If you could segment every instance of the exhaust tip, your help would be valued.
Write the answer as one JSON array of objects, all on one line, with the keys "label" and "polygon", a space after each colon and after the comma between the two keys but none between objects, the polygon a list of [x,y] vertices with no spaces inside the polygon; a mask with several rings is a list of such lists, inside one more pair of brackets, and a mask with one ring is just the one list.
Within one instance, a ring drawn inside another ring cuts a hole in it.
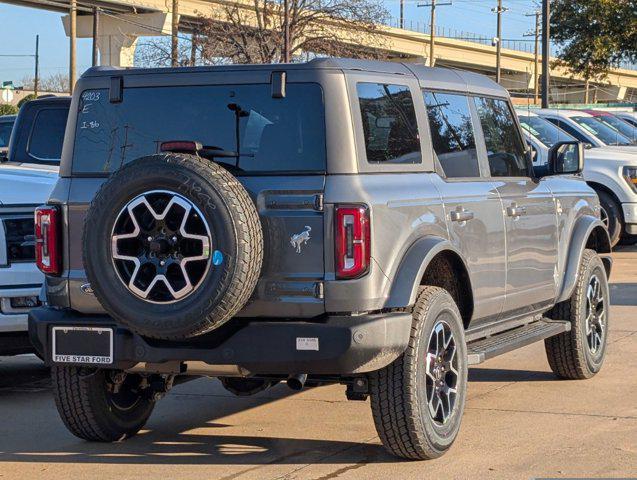
[{"label": "exhaust tip", "polygon": [[303,389],[307,379],[307,374],[295,374],[289,376],[287,380],[287,384],[290,389],[296,391],[300,391]]}]

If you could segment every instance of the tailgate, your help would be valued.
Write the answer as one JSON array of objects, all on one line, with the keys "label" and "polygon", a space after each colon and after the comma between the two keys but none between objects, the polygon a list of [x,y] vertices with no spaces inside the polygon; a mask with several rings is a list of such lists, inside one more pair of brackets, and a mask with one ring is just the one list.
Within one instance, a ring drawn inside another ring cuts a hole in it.
[{"label": "tailgate", "polygon": [[[261,219],[264,236],[264,261],[261,276],[251,300],[237,316],[264,317],[312,317],[324,313],[322,282],[324,277],[324,229],[322,205],[322,197],[325,179],[323,175],[301,176],[248,176],[239,178],[255,202]],[[91,201],[105,179],[101,178],[73,178],[71,184],[70,201],[68,205],[68,265],[70,304],[73,309],[83,313],[103,313],[103,308],[84,286],[88,283],[82,260],[82,241],[85,216]]]}]

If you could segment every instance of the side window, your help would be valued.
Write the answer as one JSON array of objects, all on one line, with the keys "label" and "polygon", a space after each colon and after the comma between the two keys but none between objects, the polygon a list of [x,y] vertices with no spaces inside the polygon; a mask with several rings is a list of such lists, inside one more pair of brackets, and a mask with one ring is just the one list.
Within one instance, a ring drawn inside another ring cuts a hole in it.
[{"label": "side window", "polygon": [[463,95],[431,92],[423,92],[426,105],[434,150],[446,176],[451,178],[466,177],[479,177],[480,173],[474,133],[468,97]]},{"label": "side window", "polygon": [[559,119],[555,118],[546,117],[546,119],[561,129],[568,133],[574,137],[579,141],[585,143],[590,143],[589,139],[586,138],[583,134],[573,127],[565,122]]},{"label": "side window", "polygon": [[33,157],[39,160],[60,160],[65,130],[68,113],[67,109],[54,108],[39,110],[34,121],[28,144],[28,153]]},{"label": "side window", "polygon": [[363,83],[358,83],[357,89],[361,111],[368,163],[416,164],[421,162],[421,151],[415,109],[412,96],[409,87],[398,85]]},{"label": "side window", "polygon": [[513,114],[507,101],[497,99],[476,97],[475,101],[484,134],[491,175],[495,177],[527,177],[531,175],[522,138],[514,119]]}]

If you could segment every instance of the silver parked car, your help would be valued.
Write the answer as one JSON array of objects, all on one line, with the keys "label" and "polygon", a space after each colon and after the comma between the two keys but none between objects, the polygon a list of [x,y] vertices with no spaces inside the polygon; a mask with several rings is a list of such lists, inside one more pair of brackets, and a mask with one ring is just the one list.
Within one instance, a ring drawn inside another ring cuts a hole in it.
[{"label": "silver parked car", "polygon": [[610,243],[595,192],[582,180],[582,144],[570,140],[552,146],[547,171],[538,179],[506,90],[481,75],[415,65],[321,58],[306,64],[208,67],[179,69],[90,69],[77,84],[67,128],[59,180],[47,205],[37,209],[38,251],[45,272],[49,307],[30,312],[31,340],[51,368],[58,411],[71,433],[90,441],[116,441],[136,434],[147,421],[157,401],[186,376],[219,377],[227,389],[239,395],[251,395],[284,380],[295,390],[309,384],[343,383],[350,400],[370,399],[374,421],[383,444],[392,454],[409,459],[437,458],[450,448],[458,433],[467,395],[468,366],[537,341],[545,341],[549,364],[559,378],[586,379],[600,371],[606,351],[609,316]]}]

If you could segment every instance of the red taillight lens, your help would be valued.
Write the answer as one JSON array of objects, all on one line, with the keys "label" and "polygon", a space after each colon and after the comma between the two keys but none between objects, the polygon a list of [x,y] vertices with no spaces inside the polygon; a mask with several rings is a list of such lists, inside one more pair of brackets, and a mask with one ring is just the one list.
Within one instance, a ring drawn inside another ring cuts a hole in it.
[{"label": "red taillight lens", "polygon": [[368,207],[362,206],[348,206],[336,206],[336,277],[342,279],[357,278],[367,273],[370,263],[371,246],[370,241],[370,224]]},{"label": "red taillight lens", "polygon": [[46,274],[53,275],[57,275],[61,273],[60,225],[60,217],[58,208],[46,206],[36,208],[35,215],[36,257],[36,262],[39,269]]},{"label": "red taillight lens", "polygon": [[160,151],[163,152],[193,153],[195,153],[202,149],[202,145],[200,143],[193,141],[168,141],[160,144]]}]

